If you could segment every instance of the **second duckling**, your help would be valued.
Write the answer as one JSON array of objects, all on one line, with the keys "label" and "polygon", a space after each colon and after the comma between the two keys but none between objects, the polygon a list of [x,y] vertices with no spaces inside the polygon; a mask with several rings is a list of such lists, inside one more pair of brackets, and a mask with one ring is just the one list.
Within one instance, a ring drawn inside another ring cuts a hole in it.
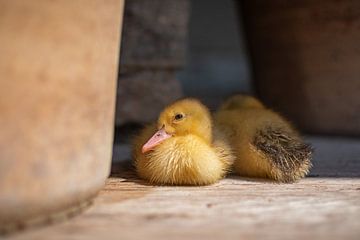
[{"label": "second duckling", "polygon": [[292,182],[304,177],[312,166],[311,162],[312,150],[311,146],[303,141],[298,133],[291,124],[278,114],[267,108],[258,100],[250,96],[242,95],[236,95],[227,100],[214,115],[215,123],[224,132],[230,143],[236,157],[234,164],[234,171],[242,176],[265,178],[269,178],[281,182]]}]

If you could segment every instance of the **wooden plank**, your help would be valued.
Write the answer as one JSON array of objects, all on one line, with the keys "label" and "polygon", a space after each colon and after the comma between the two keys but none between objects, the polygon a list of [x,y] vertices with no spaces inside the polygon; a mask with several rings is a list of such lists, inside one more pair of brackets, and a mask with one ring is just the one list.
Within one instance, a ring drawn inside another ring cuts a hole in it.
[{"label": "wooden plank", "polygon": [[194,187],[151,186],[140,180],[130,171],[124,171],[114,177],[108,179],[106,186],[95,200],[94,205],[84,213],[68,221],[53,226],[31,230],[11,237],[10,239],[32,239],[36,240],[55,239],[179,239],[187,238],[202,239],[256,239],[260,238],[275,239],[301,239],[309,237],[313,239],[357,239],[360,235],[360,178],[307,178],[295,184],[280,184],[259,180],[252,180],[231,176],[212,186]]}]

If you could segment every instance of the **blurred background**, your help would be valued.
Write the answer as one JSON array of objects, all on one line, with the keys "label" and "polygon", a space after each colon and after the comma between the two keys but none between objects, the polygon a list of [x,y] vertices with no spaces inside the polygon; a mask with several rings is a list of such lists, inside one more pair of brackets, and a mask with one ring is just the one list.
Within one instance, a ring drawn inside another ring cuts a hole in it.
[{"label": "blurred background", "polygon": [[[237,92],[252,93],[252,87],[249,62],[240,13],[240,4],[232,0],[218,1],[214,0],[184,1],[155,1],[151,3],[136,0],[127,2],[125,10],[120,71],[118,86],[117,126],[130,121],[141,122],[154,121],[162,108],[172,101],[185,96],[198,98],[214,110],[226,97]],[[133,76],[129,77],[130,68]]]}]

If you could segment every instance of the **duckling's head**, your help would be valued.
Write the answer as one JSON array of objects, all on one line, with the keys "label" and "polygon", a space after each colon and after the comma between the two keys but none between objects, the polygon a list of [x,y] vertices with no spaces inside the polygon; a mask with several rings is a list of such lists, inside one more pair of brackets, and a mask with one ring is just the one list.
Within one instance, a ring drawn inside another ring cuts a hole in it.
[{"label": "duckling's head", "polygon": [[167,107],[163,111],[160,115],[158,119],[157,126],[157,131],[145,144],[142,149],[143,153],[147,152],[155,148],[159,144],[165,140],[172,137],[185,136],[191,134],[198,136],[206,142],[211,144],[212,138],[212,125],[210,113],[208,109],[201,103],[195,99],[184,99],[178,101]]},{"label": "duckling's head", "polygon": [[264,108],[264,105],[257,99],[251,96],[239,94],[233,96],[228,99],[221,105],[220,109],[223,110],[233,110],[241,108]]}]

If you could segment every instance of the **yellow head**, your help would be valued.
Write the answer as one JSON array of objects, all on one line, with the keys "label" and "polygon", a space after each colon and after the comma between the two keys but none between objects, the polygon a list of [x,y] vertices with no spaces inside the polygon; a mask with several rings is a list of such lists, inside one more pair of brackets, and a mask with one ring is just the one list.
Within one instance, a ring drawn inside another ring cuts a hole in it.
[{"label": "yellow head", "polygon": [[157,125],[158,130],[148,141],[143,147],[142,151],[146,152],[152,149],[165,140],[171,137],[184,136],[188,134],[192,134],[198,136],[206,142],[211,144],[212,138],[212,126],[211,117],[208,109],[202,104],[198,100],[192,99],[183,99],[185,100],[180,100],[174,103],[163,110],[159,117]]},{"label": "yellow head", "polygon": [[251,96],[239,94],[233,96],[228,99],[221,105],[220,109],[223,110],[233,110],[241,108],[265,108],[263,104],[257,99]]}]

